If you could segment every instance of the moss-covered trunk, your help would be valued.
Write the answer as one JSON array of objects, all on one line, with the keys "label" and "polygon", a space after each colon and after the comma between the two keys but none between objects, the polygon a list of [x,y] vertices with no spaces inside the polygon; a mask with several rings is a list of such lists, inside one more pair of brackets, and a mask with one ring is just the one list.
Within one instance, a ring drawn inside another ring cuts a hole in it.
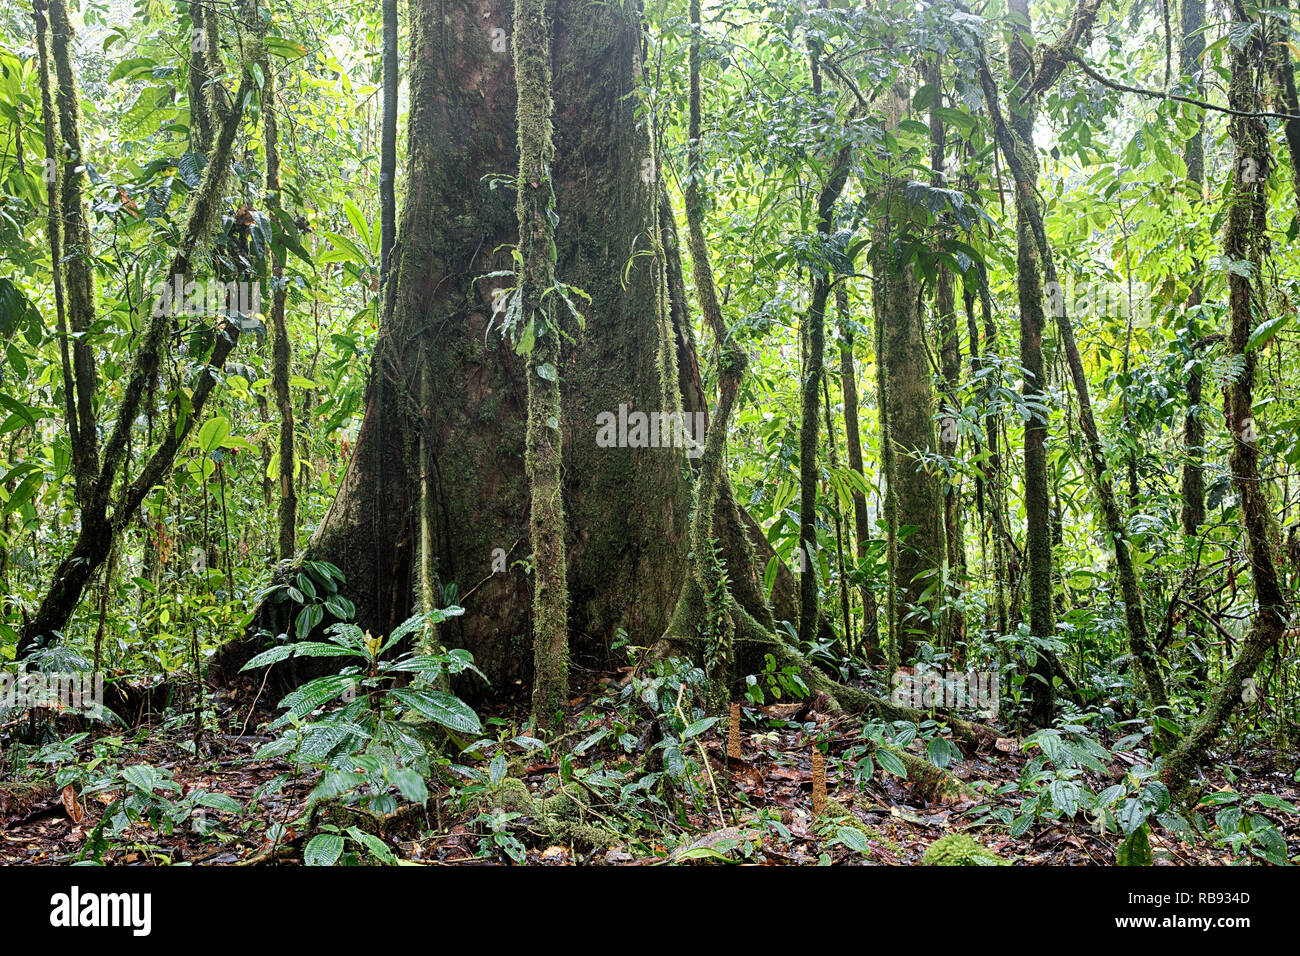
[{"label": "moss-covered trunk", "polygon": [[[279,501],[277,506],[278,554],[281,559],[291,559],[296,551],[297,497],[295,481],[295,427],[290,385],[292,347],[286,318],[287,286],[284,276],[284,251],[273,246],[270,253],[271,308],[268,321],[272,350],[272,390],[279,415],[278,466]],[[275,71],[264,65],[264,82],[262,92],[262,111],[266,160],[266,205],[274,216],[280,211],[281,171],[276,96],[277,79]]]},{"label": "moss-covered trunk", "polygon": [[560,361],[560,323],[564,318],[554,260],[557,215],[551,181],[554,147],[551,132],[551,97],[550,28],[546,15],[546,0],[515,0],[514,38],[519,162],[516,186],[519,237],[517,267],[518,328],[512,331],[532,347],[524,348],[527,386],[526,463],[530,494],[530,539],[533,557],[533,715],[539,725],[560,729],[568,694],[567,596],[561,444],[563,418],[558,368]]},{"label": "moss-covered trunk", "polygon": [[[842,284],[836,291],[836,305],[841,323],[840,358],[840,379],[843,398],[848,467],[865,477],[861,443],[854,346],[855,338],[847,291]],[[878,607],[876,598],[864,574],[860,588],[863,616],[861,653],[871,662],[878,663],[882,660],[878,631]],[[854,535],[856,554],[860,569],[864,568],[868,553],[871,534],[866,495],[855,487],[852,493],[854,521]]]},{"label": "moss-covered trunk", "polygon": [[[1253,675],[1269,650],[1277,644],[1286,626],[1286,603],[1274,558],[1277,543],[1273,517],[1259,469],[1259,437],[1253,409],[1253,387],[1258,353],[1247,348],[1252,331],[1268,317],[1266,291],[1262,276],[1262,260],[1267,248],[1268,182],[1273,160],[1267,127],[1258,116],[1260,79],[1255,68],[1261,63],[1259,34],[1250,35],[1241,49],[1233,48],[1228,106],[1240,112],[1231,119],[1229,129],[1235,148],[1234,176],[1227,204],[1223,251],[1233,262],[1251,263],[1250,270],[1234,270],[1228,274],[1229,308],[1228,351],[1242,361],[1241,371],[1226,388],[1225,405],[1231,436],[1229,460],[1233,483],[1240,497],[1245,543],[1257,604],[1254,621],[1233,662],[1213,693],[1199,722],[1164,762],[1163,780],[1173,793],[1185,792],[1201,760],[1243,698],[1253,699]],[[1239,7],[1235,9],[1237,24],[1249,22],[1249,16]]]},{"label": "moss-covered trunk", "polygon": [[[905,663],[913,654],[919,637],[933,639],[939,580],[944,564],[943,512],[938,478],[924,460],[936,450],[932,417],[934,403],[919,298],[919,285],[911,264],[903,264],[887,224],[878,232],[880,253],[872,266],[883,469],[886,479],[886,518],[889,540],[887,560],[892,572],[888,608],[891,660]],[[901,182],[890,186],[888,201],[895,221],[903,221],[906,211]]]},{"label": "moss-covered trunk", "polygon": [[[419,436],[428,436],[431,467],[433,557],[444,603],[459,602],[467,613],[440,628],[439,640],[470,649],[499,692],[531,677],[530,504],[525,465],[527,392],[524,362],[501,336],[509,277],[484,277],[515,270],[508,249],[519,237],[513,194],[498,181],[512,177],[517,163],[516,94],[510,42],[513,5],[505,0],[413,0],[410,7],[410,134],[405,196],[393,258],[394,287],[380,328],[361,432],[340,493],[307,550],[341,566],[362,625],[384,633],[415,607],[419,533]],[[648,134],[633,94],[640,80],[640,29],[635,13],[613,6],[559,0],[551,5],[556,236],[555,275],[592,297],[576,302],[586,323],[557,361],[563,407],[563,496],[571,652],[575,660],[603,664],[618,628],[645,644],[658,639],[668,622],[685,566],[691,474],[684,447],[644,447],[633,429],[607,448],[597,418],[666,410],[665,390],[679,397],[678,350],[689,356],[693,345],[681,303],[661,300],[662,280],[681,291],[673,230],[659,216],[662,192]],[[429,400],[421,401],[420,380],[428,370]],[[647,256],[657,235],[664,254]]]},{"label": "moss-covered trunk", "polygon": [[[947,409],[961,409],[956,396],[960,385],[961,359],[952,271],[945,263],[938,263],[934,283],[934,312],[938,337],[944,408],[940,415],[939,453],[950,460],[956,456],[958,444],[957,420]],[[944,576],[941,642],[945,647],[953,647],[965,640],[966,620],[958,599],[964,585],[966,569],[964,519],[958,476],[954,473],[941,484],[947,572]],[[933,186],[947,188],[945,161],[946,132],[942,118],[942,58],[937,53],[927,66],[927,81],[936,91],[930,114],[930,155]]]},{"label": "moss-covered trunk", "polygon": [[[1038,166],[1033,143],[1033,129],[1036,112],[1032,101],[1020,103],[1022,88],[1019,79],[1032,73],[1033,63],[1027,44],[1033,42],[1028,30],[1017,27],[1009,44],[1007,66],[1014,83],[1008,92],[1010,124],[1026,175],[1018,178],[1015,196],[1017,248],[1017,287],[1020,310],[1020,358],[1024,372],[1023,397],[1032,414],[1024,426],[1024,446],[1027,576],[1029,588],[1029,623],[1032,636],[1049,640],[1056,634],[1052,597],[1052,554],[1049,487],[1046,442],[1048,435],[1045,371],[1042,344],[1045,322],[1040,258],[1032,231],[1031,217]],[[1052,667],[1046,654],[1037,653],[1032,671],[1030,719],[1038,726],[1049,726],[1053,716],[1055,699]],[[1010,11],[1029,21],[1029,0],[1011,0]]]}]

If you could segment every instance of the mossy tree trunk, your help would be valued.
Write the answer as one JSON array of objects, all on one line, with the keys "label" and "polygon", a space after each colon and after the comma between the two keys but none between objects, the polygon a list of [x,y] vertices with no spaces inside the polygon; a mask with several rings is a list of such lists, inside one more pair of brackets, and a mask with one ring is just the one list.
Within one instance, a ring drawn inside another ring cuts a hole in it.
[{"label": "mossy tree trunk", "polygon": [[[840,379],[843,398],[848,467],[865,477],[861,441],[854,348],[855,338],[854,324],[850,314],[848,291],[842,284],[836,290],[836,306],[841,324],[840,355]],[[872,663],[879,663],[882,659],[878,633],[878,607],[875,595],[865,577],[859,587],[863,613],[861,652]],[[856,555],[860,567],[864,566],[869,552],[870,530],[871,523],[865,493],[855,488],[852,493]]]},{"label": "mossy tree trunk", "polygon": [[[1235,149],[1232,186],[1228,198],[1222,251],[1231,261],[1251,263],[1250,271],[1234,270],[1228,274],[1229,310],[1228,351],[1243,362],[1241,372],[1226,388],[1225,405],[1231,434],[1229,460],[1233,483],[1239,495],[1246,549],[1257,603],[1254,621],[1235,658],[1212,695],[1199,722],[1166,759],[1162,779],[1174,794],[1186,792],[1198,765],[1244,697],[1251,697],[1253,675],[1269,650],[1276,646],[1286,627],[1286,603],[1274,558],[1277,542],[1271,509],[1259,469],[1259,436],[1253,408],[1253,388],[1258,354],[1247,346],[1256,326],[1268,318],[1266,286],[1262,276],[1263,257],[1267,251],[1268,182],[1273,162],[1271,142],[1265,122],[1253,113],[1260,109],[1259,91],[1263,79],[1255,71],[1262,60],[1259,33],[1246,33],[1247,41],[1240,49],[1232,48],[1228,103],[1243,115],[1233,115],[1228,127]],[[1243,4],[1233,4],[1234,18],[1239,25],[1252,20]]]},{"label": "mossy tree trunk", "polygon": [[[118,488],[134,425],[144,408],[163,359],[172,331],[173,318],[170,310],[156,307],[138,347],[135,361],[102,448],[94,459],[98,467],[88,478],[78,535],[72,547],[56,568],[49,588],[32,618],[24,625],[17,650],[19,658],[27,656],[43,642],[51,642],[66,626],[92,577],[108,557],[114,540],[134,516],[147,495],[169,476],[177,454],[202,418],[202,413],[226,360],[237,343],[240,328],[224,320],[208,333],[211,349],[192,389],[188,414],[168,425],[161,440],[134,475],[127,475]],[[251,60],[244,65],[240,87],[231,104],[219,109],[217,134],[201,180],[187,202],[180,240],[164,277],[179,277],[182,285],[190,278],[219,221],[235,138],[243,113],[243,105],[256,88],[247,67]],[[83,419],[88,404],[78,401],[78,418]],[[83,255],[89,255],[89,236],[82,237]],[[68,289],[69,314],[73,313],[73,293]],[[51,17],[51,31],[57,31],[59,21]],[[89,428],[97,428],[92,409]],[[64,190],[64,210],[71,194]],[[64,43],[69,37],[64,19]],[[80,425],[84,441],[87,425]]]},{"label": "mossy tree trunk", "polygon": [[[1300,210],[1300,95],[1297,91],[1293,59],[1290,54],[1293,46],[1288,39],[1287,32],[1291,19],[1291,0],[1281,0],[1278,6],[1285,16],[1278,15],[1273,22],[1274,30],[1268,38],[1267,57],[1278,111],[1288,114],[1288,118],[1282,121],[1282,128],[1287,148],[1291,178],[1293,198]],[[1203,0],[1187,0],[1188,4],[1201,3],[1201,19],[1204,19]],[[1202,49],[1204,45],[1203,38],[1200,42]]]},{"label": "mossy tree trunk", "polygon": [[551,47],[545,0],[516,0],[514,12],[514,51],[517,98],[518,176],[516,182],[518,230],[517,289],[521,343],[532,343],[524,351],[527,388],[526,468],[530,494],[530,537],[533,559],[533,715],[538,725],[554,730],[561,728],[568,694],[567,594],[561,446],[563,416],[559,381],[561,298],[556,281],[554,255],[557,214],[551,180],[554,149],[551,133]]},{"label": "mossy tree trunk", "polygon": [[[960,386],[961,356],[952,271],[944,262],[936,268],[934,287],[934,310],[938,337],[944,408],[940,416],[939,453],[950,460],[956,457],[959,439],[955,412],[960,410],[957,393]],[[944,576],[941,640],[944,647],[954,647],[965,640],[966,618],[957,601],[964,587],[966,564],[964,523],[959,480],[954,472],[941,486],[946,554],[946,572]],[[940,111],[943,105],[942,86],[942,57],[937,53],[927,66],[927,82],[935,91],[930,117],[930,156],[933,186],[947,189],[946,166],[946,133]]]},{"label": "mossy tree trunk", "polygon": [[[887,562],[891,571],[887,607],[891,663],[904,663],[914,655],[918,635],[933,636],[938,587],[944,565],[943,512],[939,479],[924,459],[936,450],[932,417],[934,404],[919,298],[920,288],[911,263],[905,263],[891,222],[902,222],[908,213],[901,183],[890,184],[886,199],[891,211],[877,232],[878,252],[872,267],[882,466],[886,483]],[[904,536],[902,529],[914,529]]]},{"label": "mossy tree trunk", "polygon": [[[1031,416],[1024,426],[1024,450],[1027,576],[1029,589],[1029,623],[1031,635],[1044,640],[1055,636],[1049,482],[1046,444],[1048,435],[1046,376],[1042,347],[1045,320],[1040,257],[1030,225],[1038,167],[1032,136],[1036,113],[1033,100],[1021,104],[1022,86],[1018,79],[1032,74],[1033,62],[1028,49],[1033,40],[1026,27],[1014,27],[1007,55],[1008,75],[1013,78],[1007,97],[1014,148],[1022,158],[1024,177],[1016,180],[1017,291],[1020,309],[1020,359],[1024,371],[1023,398]],[[1055,704],[1053,670],[1048,655],[1038,652],[1031,672],[1030,719],[1038,726],[1049,726],[1053,717]],[[1010,12],[1029,20],[1030,10],[1028,0],[1010,0]]]},{"label": "mossy tree trunk", "polygon": [[[284,275],[284,250],[273,246],[270,251],[271,308],[268,317],[272,354],[271,386],[279,416],[278,463],[277,473],[279,489],[277,512],[278,534],[278,555],[283,560],[291,559],[296,552],[297,496],[295,480],[295,426],[290,384],[292,349],[286,318],[287,287]],[[263,65],[262,112],[266,158],[266,204],[272,217],[281,215],[281,169],[276,102],[277,76],[268,59]]]},{"label": "mossy tree trunk", "polygon": [[[1050,73],[1058,74],[1074,45],[1088,40],[1096,3],[1082,1],[1069,30],[1043,54],[1043,64],[1028,92],[1014,85],[1007,96],[1012,115],[1010,127],[1004,120],[989,67],[982,57],[979,70],[996,137],[1015,179],[1019,250],[1037,252],[1037,265],[1018,269],[1023,323],[1027,306],[1042,316],[1043,304],[1039,268],[1052,293],[1052,312],[1078,404],[1078,419],[1084,442],[1087,465],[1102,523],[1114,553],[1117,582],[1124,601],[1129,649],[1147,688],[1147,697],[1156,721],[1154,740],[1160,750],[1173,746],[1167,712],[1168,700],[1161,668],[1148,635],[1140,585],[1133,561],[1126,524],[1116,496],[1093,413],[1088,382],[1045,227],[1037,184],[1037,160],[1032,138],[1034,103],[1050,83]],[[1035,636],[1047,636],[1041,629],[1051,616],[1051,538],[1049,505],[1045,491],[1042,503],[1045,543],[1030,536],[1031,628]],[[1031,76],[1033,61],[1018,29],[1009,50],[1008,65],[1012,77]],[[1036,672],[1041,686],[1049,688],[1056,669],[1054,654],[1040,654]],[[1022,347],[1038,348],[1040,367],[1034,370],[1022,353],[1027,374],[1041,382],[1041,322],[1034,342],[1033,328],[1028,341],[1022,329]],[[1028,0],[1012,0],[1012,10],[1028,17]],[[1027,438],[1026,481],[1029,496],[1030,448]],[[1033,716],[1037,720],[1048,715],[1035,703]],[[1033,554],[1046,551],[1046,568]],[[1033,620],[1036,604],[1041,619],[1037,625]]]},{"label": "mossy tree trunk", "polygon": [[[1186,386],[1187,410],[1184,418],[1183,447],[1186,458],[1182,471],[1180,521],[1189,550],[1195,549],[1201,526],[1205,520],[1205,491],[1204,482],[1205,426],[1203,420],[1206,410],[1202,404],[1204,376],[1200,356],[1192,354]],[[1205,17],[1204,0],[1182,0],[1180,15],[1181,40],[1179,50],[1180,71],[1185,79],[1194,77],[1194,90],[1197,97],[1204,95],[1200,58],[1205,46],[1202,30]],[[1184,146],[1183,155],[1187,170],[1187,178],[1194,191],[1196,204],[1203,202],[1204,166],[1203,120],[1198,119],[1196,130]],[[1189,343],[1194,351],[1198,337],[1198,314],[1202,299],[1202,287],[1199,278],[1194,278],[1185,305]],[[1187,619],[1187,635],[1194,641],[1199,639],[1203,628],[1198,616],[1192,613]],[[1200,263],[1194,261],[1194,272],[1199,274]]]},{"label": "mossy tree trunk", "polygon": [[89,332],[97,314],[93,253],[87,206],[84,191],[88,166],[80,133],[81,110],[71,51],[73,33],[66,0],[51,0],[49,7],[49,28],[56,85],[55,97],[61,159],[57,180],[59,189],[58,210],[62,220],[60,264],[70,340],[74,391],[75,427],[70,429],[72,465],[82,509],[88,505],[100,462],[94,400],[96,392],[96,364]]},{"label": "mossy tree trunk", "polygon": [[[518,214],[509,189],[496,187],[518,162],[515,74],[510,53],[514,4],[502,0],[413,0],[409,9],[410,115],[405,197],[392,258],[391,286],[375,350],[363,424],[339,494],[306,551],[340,566],[361,625],[384,634],[416,607],[420,550],[420,437],[428,438],[431,561],[444,603],[459,603],[467,613],[439,627],[439,641],[471,650],[499,694],[532,680],[533,583],[529,575],[531,497],[526,465],[529,379],[524,361],[500,335],[510,280],[488,274],[515,271],[509,248],[519,240]],[[561,486],[571,659],[603,667],[620,628],[636,643],[651,644],[665,631],[686,566],[692,472],[683,447],[638,447],[630,434],[623,446],[601,447],[597,419],[604,413],[665,411],[665,393],[694,389],[693,342],[680,300],[663,304],[663,279],[682,293],[674,233],[659,213],[663,195],[647,129],[638,114],[641,38],[637,15],[620,7],[559,0],[551,5],[554,162],[549,173],[560,221],[555,234],[554,275],[592,297],[576,303],[586,320],[572,347],[538,355],[537,367],[555,365],[564,417],[559,433],[546,422],[554,452],[562,451]],[[554,556],[538,554],[533,573],[548,572]]]}]

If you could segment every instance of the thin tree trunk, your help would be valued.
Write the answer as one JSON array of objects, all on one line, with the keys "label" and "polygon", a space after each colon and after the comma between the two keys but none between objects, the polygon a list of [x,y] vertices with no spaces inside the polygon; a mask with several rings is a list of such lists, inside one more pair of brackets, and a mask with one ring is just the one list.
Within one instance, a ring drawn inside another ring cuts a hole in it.
[{"label": "thin tree trunk", "polygon": [[[965,639],[966,620],[958,602],[964,586],[966,565],[963,518],[958,479],[955,475],[943,483],[941,488],[946,546],[946,569],[943,592],[942,645],[953,649]],[[959,408],[957,394],[960,384],[961,360],[952,272],[946,264],[940,263],[936,270],[934,289],[934,307],[940,346],[940,368],[943,384],[943,402],[950,408]],[[930,117],[930,156],[933,186],[947,188],[945,159],[946,135],[939,111],[942,107],[942,58],[937,53],[927,67],[927,82],[935,91]],[[939,440],[939,453],[950,460],[956,457],[958,444],[957,420],[946,410],[942,413]]]},{"label": "thin tree trunk", "polygon": [[[1192,353],[1186,388],[1187,410],[1184,418],[1183,443],[1186,460],[1182,470],[1181,493],[1181,526],[1189,551],[1193,550],[1205,517],[1204,463],[1205,443],[1204,409],[1202,405],[1204,374],[1200,357]],[[1204,26],[1204,0],[1182,0],[1180,15],[1181,39],[1179,51],[1181,73],[1184,79],[1194,77],[1194,93],[1199,99],[1204,93],[1200,60],[1205,44],[1201,31]],[[1198,119],[1196,131],[1183,147],[1188,181],[1194,186],[1196,204],[1203,202],[1204,166],[1204,121]],[[1191,349],[1196,352],[1198,313],[1202,300],[1199,262],[1194,262],[1192,286],[1184,306]],[[1195,614],[1187,616],[1186,626],[1189,640],[1199,643],[1204,626]]]},{"label": "thin tree trunk", "polygon": [[519,163],[518,197],[520,334],[533,345],[526,352],[527,410],[526,464],[530,489],[530,536],[533,552],[533,716],[539,726],[560,730],[568,694],[568,599],[566,577],[565,526],[562,487],[559,305],[555,294],[553,161],[554,149],[551,132],[551,40],[545,0],[516,0],[514,14],[514,56],[518,102],[517,111]]},{"label": "thin tree trunk", "polygon": [[62,377],[65,421],[69,436],[74,478],[79,504],[84,507],[89,498],[89,484],[81,467],[81,443],[77,410],[77,393],[68,340],[62,259],[61,167],[59,161],[59,136],[49,60],[48,23],[44,13],[45,5],[37,0],[34,6],[46,158],[44,169],[48,205],[46,225],[51,254],[51,269]]},{"label": "thin tree trunk", "polygon": [[[1024,426],[1025,490],[1027,575],[1029,586],[1029,622],[1031,635],[1043,641],[1056,637],[1052,597],[1052,561],[1050,498],[1046,443],[1048,435],[1046,377],[1041,346],[1045,323],[1039,254],[1032,231],[1032,189],[1036,188],[1037,162],[1033,147],[1034,103],[1018,103],[1023,88],[1020,79],[1031,74],[1033,63],[1028,44],[1033,42],[1027,28],[1015,26],[1009,45],[1007,67],[1013,84],[1007,93],[1014,141],[1007,145],[1013,154],[1022,155],[1023,175],[1016,178],[1017,284],[1020,308],[1020,355],[1025,374],[1023,397],[1032,414]],[[1032,671],[1030,720],[1039,727],[1050,726],[1055,708],[1054,671],[1048,653],[1036,652]],[[1010,12],[1030,20],[1029,0],[1010,0]],[[997,104],[995,91],[987,90],[991,113]]]},{"label": "thin tree trunk", "polygon": [[68,325],[72,336],[72,360],[76,397],[78,447],[73,448],[73,466],[84,509],[99,464],[99,455],[94,402],[97,378],[95,358],[88,334],[96,316],[96,299],[91,234],[83,189],[87,174],[88,158],[84,155],[80,129],[81,114],[78,90],[71,60],[72,29],[67,12],[67,0],[50,0],[49,22],[57,89],[56,98],[60,140],[63,150],[63,167],[59,180],[61,193],[59,207],[62,218],[62,261]]},{"label": "thin tree trunk", "polygon": [[[1132,560],[1123,519],[1109,474],[1092,410],[1087,379],[1064,300],[1055,263],[1037,202],[1037,164],[1032,141],[1032,123],[1026,125],[1023,113],[1013,115],[1014,133],[1003,118],[991,72],[981,53],[980,77],[1000,147],[1012,170],[1017,188],[1017,209],[1024,211],[1022,246],[1029,242],[1036,248],[1042,270],[1053,293],[1053,313],[1079,406],[1078,416],[1085,443],[1085,452],[1103,523],[1115,554],[1118,581],[1125,604],[1129,649],[1147,686],[1147,696],[1156,721],[1155,742],[1158,749],[1166,749],[1172,742],[1167,713],[1168,701],[1161,670],[1148,636],[1140,587]],[[1037,635],[1039,629],[1032,621],[1034,605],[1045,599],[1050,613],[1051,599],[1051,567],[1037,569],[1041,578],[1035,580],[1035,560],[1031,553],[1031,627]],[[1031,63],[1024,43],[1013,44],[1010,64],[1012,76],[1024,76]],[[1027,107],[1013,91],[1011,102],[1023,110]],[[1040,552],[1045,548],[1050,553],[1050,541],[1036,543]],[[1042,312],[1041,294],[1030,298]],[[1027,13],[1028,0],[1013,0]],[[1036,286],[1038,273],[1035,266],[1031,283]],[[1022,313],[1026,301],[1022,290]]]},{"label": "thin tree trunk", "polygon": [[[1276,646],[1286,626],[1286,603],[1273,555],[1277,544],[1274,524],[1259,468],[1259,446],[1253,407],[1253,388],[1258,353],[1246,349],[1257,319],[1267,320],[1266,294],[1262,277],[1262,258],[1267,249],[1268,180],[1272,164],[1272,151],[1266,124],[1256,116],[1234,116],[1229,124],[1236,159],[1224,233],[1224,253],[1231,261],[1252,263],[1249,276],[1235,270],[1229,272],[1229,353],[1242,359],[1242,371],[1227,387],[1226,403],[1231,436],[1230,465],[1233,483],[1240,497],[1246,549],[1257,602],[1255,619],[1235,659],[1212,696],[1200,721],[1167,758],[1161,778],[1175,795],[1185,793],[1201,760],[1243,698],[1250,695],[1254,673],[1270,649]],[[1242,49],[1232,48],[1228,99],[1230,107],[1246,114],[1260,109],[1254,67],[1260,60],[1261,42],[1257,35],[1245,34],[1248,38]],[[1239,2],[1233,8],[1237,23],[1250,23],[1250,16]]]},{"label": "thin tree trunk", "polygon": [[[297,496],[295,481],[295,425],[290,383],[292,348],[286,317],[287,287],[284,276],[284,253],[273,244],[271,250],[271,287],[270,334],[272,350],[272,390],[279,413],[278,473],[279,499],[277,512],[279,558],[290,560],[296,552]],[[266,156],[266,201],[270,214],[275,218],[281,207],[281,167],[279,150],[275,72],[268,59],[264,64],[264,81],[262,93],[262,110]]]},{"label": "thin tree trunk", "polygon": [[[1273,87],[1281,110],[1290,116],[1281,122],[1289,159],[1293,197],[1300,210],[1300,117],[1300,104],[1294,72],[1294,62],[1290,55],[1291,46],[1283,31],[1270,39],[1267,54]],[[1290,25],[1290,0],[1280,0],[1278,6],[1288,13],[1282,25]],[[1185,3],[1199,3],[1203,0],[1185,0]],[[1202,4],[1200,12],[1203,21],[1204,13]],[[1203,49],[1204,43],[1201,39],[1200,44]]]},{"label": "thin tree trunk", "polygon": [[[228,356],[237,342],[239,328],[223,321],[214,332],[214,347],[191,395],[189,412],[178,427],[166,429],[165,437],[133,481],[127,482],[113,501],[114,482],[127,450],[130,436],[147,393],[158,372],[174,321],[168,309],[155,307],[103,450],[98,473],[91,487],[90,499],[82,511],[80,532],[71,551],[57,566],[49,589],[37,611],[23,629],[18,649],[20,659],[64,629],[92,576],[107,557],[113,537],[127,525],[149,492],[168,475],[177,453],[195,426]],[[191,196],[179,248],[172,258],[167,277],[180,276],[183,284],[191,273],[191,264],[198,245],[208,237],[219,213],[236,132],[243,114],[242,105],[256,87],[246,68],[234,103],[223,116],[221,130],[200,183]]]},{"label": "thin tree trunk", "polygon": [[381,292],[391,269],[391,254],[396,234],[396,204],[395,195],[397,124],[399,80],[398,40],[399,34],[398,0],[382,0],[383,109],[382,113],[380,179],[381,227],[380,272]]},{"label": "thin tree trunk", "polygon": [[[836,288],[836,305],[842,325],[840,352],[840,375],[844,406],[848,466],[865,480],[858,413],[858,398],[854,354],[854,333],[850,316],[847,290],[842,284]],[[865,578],[865,566],[871,534],[866,495],[856,488],[853,493],[855,545],[859,568],[864,575],[859,589],[863,611],[862,640],[864,657],[875,664],[882,660],[878,631],[878,608],[874,593]]]}]

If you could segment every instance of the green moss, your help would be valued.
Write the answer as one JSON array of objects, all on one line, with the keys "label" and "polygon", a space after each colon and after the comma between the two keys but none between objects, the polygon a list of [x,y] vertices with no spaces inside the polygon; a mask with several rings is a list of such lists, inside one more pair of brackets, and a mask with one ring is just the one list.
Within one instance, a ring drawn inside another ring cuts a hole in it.
[{"label": "green moss", "polygon": [[1010,862],[977,843],[974,839],[964,834],[950,834],[937,840],[929,846],[922,859],[923,865],[934,866],[970,866],[974,865],[989,866],[1010,865]]}]

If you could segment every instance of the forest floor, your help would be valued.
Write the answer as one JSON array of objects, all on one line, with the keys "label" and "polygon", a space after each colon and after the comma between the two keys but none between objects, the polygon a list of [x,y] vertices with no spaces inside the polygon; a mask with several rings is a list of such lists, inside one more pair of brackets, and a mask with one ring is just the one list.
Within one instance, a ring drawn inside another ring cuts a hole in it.
[{"label": "forest floor", "polygon": [[[586,847],[551,838],[525,814],[511,820],[509,830],[519,841],[493,841],[498,828],[473,800],[466,800],[454,767],[429,786],[430,799],[422,810],[398,815],[373,830],[399,860],[433,864],[592,864],[633,865],[709,860],[769,864],[918,864],[932,842],[962,831],[1005,860],[1020,865],[1113,865],[1123,836],[1096,828],[1085,813],[1043,818],[1014,838],[1006,821],[1020,814],[1022,774],[1029,759],[1015,732],[947,767],[979,796],[927,800],[911,782],[878,770],[864,783],[854,778],[864,739],[860,719],[820,710],[814,700],[744,708],[740,759],[729,758],[726,719],[690,740],[691,754],[707,753],[713,776],[700,772],[696,797],[643,808],[623,843]],[[256,732],[273,714],[219,694],[214,700],[223,734],[206,732],[196,747],[186,726],[143,725],[133,733],[99,729],[72,744],[61,765],[76,762],[92,775],[110,744],[124,767],[140,762],[171,776],[173,799],[204,790],[233,798],[242,812],[204,811],[202,825],[132,823],[101,856],[105,863],[133,865],[188,863],[222,865],[268,862],[301,863],[303,835],[295,832],[316,778],[298,774],[281,758],[258,761],[252,755],[272,738]],[[63,787],[29,773],[0,783],[0,864],[69,863],[80,858],[104,812],[122,793],[122,787]],[[1265,748],[1219,750],[1207,771],[1208,792],[1269,797],[1249,810],[1264,814],[1287,840],[1287,856],[1300,855],[1300,816],[1284,808],[1300,803],[1295,759]],[[573,700],[573,718],[592,745],[575,745],[568,758],[576,769],[599,770],[629,759],[616,741],[652,738],[654,722],[632,727],[607,705],[623,673],[593,677],[589,692]],[[1171,866],[1260,862],[1228,844],[1200,838],[1190,845],[1158,825],[1151,829],[1152,862]],[[503,734],[500,747],[529,791],[540,793],[553,786],[560,766]],[[1086,773],[1083,779],[1095,791],[1120,781],[1143,758],[1119,749],[1104,774]],[[814,740],[824,748],[825,809],[814,815]],[[518,729],[522,713],[483,714],[490,726]],[[613,825],[619,809],[595,810],[593,815]],[[920,735],[909,749],[925,756]]]}]

